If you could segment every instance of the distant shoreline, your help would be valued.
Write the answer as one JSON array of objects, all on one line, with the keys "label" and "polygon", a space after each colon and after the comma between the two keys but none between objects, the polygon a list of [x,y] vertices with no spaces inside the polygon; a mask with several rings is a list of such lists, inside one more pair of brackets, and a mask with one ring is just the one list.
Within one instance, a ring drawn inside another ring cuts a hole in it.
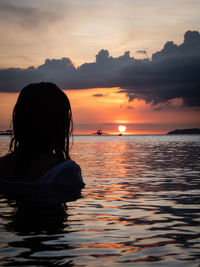
[{"label": "distant shoreline", "polygon": [[196,134],[200,134],[200,129],[196,128],[191,128],[193,129],[177,129],[173,131],[168,132],[167,135],[176,135],[181,134],[181,135]]}]

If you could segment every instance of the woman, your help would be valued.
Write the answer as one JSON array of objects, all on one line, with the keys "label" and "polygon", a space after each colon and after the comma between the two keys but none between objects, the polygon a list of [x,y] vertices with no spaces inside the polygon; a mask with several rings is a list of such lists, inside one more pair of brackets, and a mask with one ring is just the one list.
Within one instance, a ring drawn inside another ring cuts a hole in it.
[{"label": "woman", "polygon": [[13,136],[10,145],[10,153],[0,159],[0,179],[5,182],[22,184],[27,183],[38,184],[50,184],[66,186],[70,190],[81,189],[84,185],[81,174],[80,168],[74,161],[70,160],[69,151],[69,139],[72,132],[73,123],[72,122],[72,114],[69,100],[62,90],[59,89],[56,85],[51,83],[42,82],[40,83],[30,84],[22,89],[19,96],[13,111]]}]

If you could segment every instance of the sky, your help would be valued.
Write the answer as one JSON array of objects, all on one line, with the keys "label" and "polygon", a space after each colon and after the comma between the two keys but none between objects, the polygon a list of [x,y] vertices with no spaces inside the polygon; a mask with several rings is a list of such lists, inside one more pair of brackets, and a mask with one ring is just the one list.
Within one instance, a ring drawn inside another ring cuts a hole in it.
[{"label": "sky", "polygon": [[200,127],[200,18],[199,14],[200,6],[199,0],[93,0],[17,0],[0,0],[0,52],[0,129],[6,129],[10,126],[12,110],[20,90],[26,85],[33,82],[48,81],[54,82],[65,91],[71,101],[75,127],[75,133],[89,133],[101,129],[110,133],[117,133],[117,129],[120,124],[127,126],[127,133],[143,134],[164,133],[175,129]]}]

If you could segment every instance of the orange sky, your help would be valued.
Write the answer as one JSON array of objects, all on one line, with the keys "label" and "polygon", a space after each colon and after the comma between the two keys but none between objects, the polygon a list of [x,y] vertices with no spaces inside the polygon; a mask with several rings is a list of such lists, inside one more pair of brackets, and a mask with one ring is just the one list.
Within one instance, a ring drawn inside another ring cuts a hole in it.
[{"label": "orange sky", "polygon": [[[181,100],[175,100],[166,107],[159,106],[153,107],[149,104],[147,104],[142,100],[134,100],[133,102],[129,102],[125,94],[121,93],[118,93],[118,88],[97,88],[99,89],[76,90],[69,90],[64,92],[67,94],[70,100],[72,108],[74,121],[74,134],[86,134],[94,132],[99,129],[109,133],[118,133],[118,125],[126,125],[127,129],[126,134],[163,134],[171,130],[178,128],[187,128],[200,127],[200,122],[199,118],[200,112],[194,111],[188,108],[180,108]],[[10,125],[12,110],[17,98],[18,93],[0,93],[0,129],[8,129]],[[93,95],[99,94],[101,91],[102,97]]]},{"label": "orange sky", "polygon": [[[125,94],[119,93],[118,92],[117,88],[101,88],[101,90],[97,89],[82,90],[74,91],[76,90],[66,91],[70,99],[72,106],[75,125],[75,133],[84,133],[93,132],[99,129],[112,133],[118,133],[118,125],[127,125],[127,133],[144,134],[149,134],[153,133],[157,134],[161,133],[165,133],[176,128],[189,128],[194,127],[198,124],[200,127],[200,122],[199,118],[200,112],[193,111],[189,109],[180,109],[181,101],[179,100],[175,100],[167,107],[157,110],[153,110],[156,108],[161,108],[161,105],[154,107],[150,104],[146,104],[143,100],[139,100],[135,99],[133,102],[129,102]],[[100,93],[104,95],[101,97],[92,96]]]}]

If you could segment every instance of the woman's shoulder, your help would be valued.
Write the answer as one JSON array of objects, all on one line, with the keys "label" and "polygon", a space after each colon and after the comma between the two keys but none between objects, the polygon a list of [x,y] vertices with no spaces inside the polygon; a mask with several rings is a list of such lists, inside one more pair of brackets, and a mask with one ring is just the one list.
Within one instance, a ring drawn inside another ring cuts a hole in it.
[{"label": "woman's shoulder", "polygon": [[1,178],[14,181],[27,181],[32,182],[36,181],[45,173],[50,169],[57,165],[57,164],[61,162],[61,160],[53,155],[40,154],[33,156],[30,154],[24,154],[17,152],[11,152],[0,158],[0,178]]},{"label": "woman's shoulder", "polygon": [[81,187],[85,186],[84,185],[80,167],[75,161],[68,159],[69,160],[65,160],[60,163],[56,165],[45,173],[39,180],[40,183],[45,183],[52,184],[50,183],[59,184],[67,184],[72,186],[75,185],[77,186],[78,185]]},{"label": "woman's shoulder", "polygon": [[[49,205],[53,203],[73,201],[81,196],[81,189],[84,188],[85,184],[82,177],[81,170],[80,166],[76,162],[72,160],[63,160],[63,161],[55,165],[42,175],[37,181],[24,180],[2,179],[0,176],[0,193],[6,196],[10,199],[17,199],[24,202],[28,204],[33,203],[35,206],[35,203],[41,205]],[[4,158],[0,160],[5,160]]]},{"label": "woman's shoulder", "polygon": [[79,165],[75,161],[71,160],[66,160],[62,159],[62,160],[54,155],[49,155],[43,154],[37,155],[33,157],[25,156],[21,157],[18,153],[12,152],[0,158],[0,179],[3,179],[11,181],[22,182],[35,182],[43,180],[51,179],[55,179],[55,177],[62,176],[69,176],[69,173],[80,173],[81,171]]},{"label": "woman's shoulder", "polygon": [[50,173],[55,173],[59,172],[59,173],[63,171],[76,170],[80,170],[80,166],[74,161],[70,159],[65,159],[67,160],[64,160],[60,162],[50,169],[47,173],[47,174]]}]

